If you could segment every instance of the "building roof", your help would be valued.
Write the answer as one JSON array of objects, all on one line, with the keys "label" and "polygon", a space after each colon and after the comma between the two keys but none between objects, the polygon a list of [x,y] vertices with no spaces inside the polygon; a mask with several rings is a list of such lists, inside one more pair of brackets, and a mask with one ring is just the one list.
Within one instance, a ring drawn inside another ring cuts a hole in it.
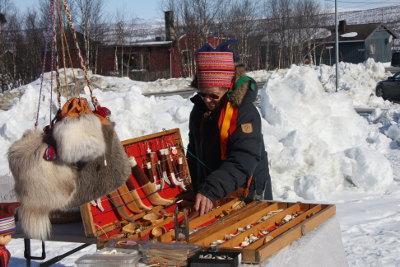
[{"label": "building roof", "polygon": [[[389,29],[384,25],[380,23],[365,23],[367,24],[362,24],[346,25],[345,23],[344,31],[339,31],[339,42],[362,42],[366,40],[374,31],[378,30],[382,30],[387,31],[395,38],[397,38],[397,35],[393,31]],[[323,41],[324,42],[335,42],[335,26],[329,26],[325,28],[327,28],[331,33],[331,35],[325,38],[318,39],[319,42]]]},{"label": "building roof", "polygon": [[105,25],[103,35],[104,37],[102,43],[108,46],[124,45],[125,46],[141,46],[146,45],[143,43],[149,43],[149,45],[155,45],[156,42],[158,46],[159,45],[165,45],[165,28],[163,22],[159,21],[155,21],[151,23],[147,21],[133,23],[128,23],[124,25],[122,29],[118,29],[118,25],[116,24]]}]

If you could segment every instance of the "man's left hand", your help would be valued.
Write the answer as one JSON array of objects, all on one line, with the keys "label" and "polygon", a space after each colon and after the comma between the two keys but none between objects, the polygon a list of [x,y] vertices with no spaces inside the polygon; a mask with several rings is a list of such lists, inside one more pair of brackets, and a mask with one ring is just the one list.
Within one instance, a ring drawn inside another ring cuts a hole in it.
[{"label": "man's left hand", "polygon": [[196,211],[199,211],[199,214],[202,215],[206,213],[207,213],[213,209],[213,203],[210,199],[203,195],[199,193],[197,193],[196,197],[195,206],[194,206]]}]

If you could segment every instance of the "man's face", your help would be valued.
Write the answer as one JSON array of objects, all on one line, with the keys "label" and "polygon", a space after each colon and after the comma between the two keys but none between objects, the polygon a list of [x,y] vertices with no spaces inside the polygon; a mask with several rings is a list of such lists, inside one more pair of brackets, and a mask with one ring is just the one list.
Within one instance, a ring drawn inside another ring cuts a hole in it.
[{"label": "man's face", "polygon": [[207,87],[209,88],[204,88],[199,90],[198,93],[202,99],[206,106],[208,110],[212,111],[216,109],[221,101],[222,98],[228,90],[226,88],[220,87]]}]

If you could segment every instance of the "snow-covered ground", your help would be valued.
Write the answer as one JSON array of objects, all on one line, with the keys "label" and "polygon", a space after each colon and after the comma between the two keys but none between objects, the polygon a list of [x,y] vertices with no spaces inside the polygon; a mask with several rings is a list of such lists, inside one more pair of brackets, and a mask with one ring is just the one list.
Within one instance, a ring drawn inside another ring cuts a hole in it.
[{"label": "snow-covered ground", "polygon": [[[400,148],[397,143],[400,139],[400,106],[376,97],[374,93],[376,82],[387,77],[383,65],[370,60],[365,63],[356,65],[344,63],[339,64],[340,76],[339,91],[335,93],[334,68],[327,66],[293,66],[289,69],[276,71],[259,71],[250,73],[258,81],[267,80],[266,84],[260,91],[264,140],[267,148],[275,199],[332,202],[337,203],[337,217],[340,223],[345,250],[350,266],[400,265],[400,260],[396,258],[400,253]],[[189,113],[192,106],[190,101],[179,96],[158,97],[142,95],[155,86],[181,89],[189,83],[190,79],[175,79],[146,83],[137,82],[124,78],[105,77],[94,75],[91,80],[97,89],[93,92],[101,104],[110,108],[121,140],[176,127],[180,128],[184,143],[187,143]],[[6,111],[0,111],[0,201],[13,200],[12,181],[7,164],[6,153],[11,143],[20,137],[25,130],[33,126],[37,105],[39,80],[21,88],[22,96],[13,100],[11,108]],[[41,100],[40,127],[49,122],[49,82],[47,78]],[[9,246],[15,264],[23,263],[23,240],[13,240]],[[77,245],[51,242],[48,246],[50,256]],[[368,118],[362,117],[354,111],[354,107],[367,107],[376,109]],[[95,250],[93,246],[68,258],[61,262],[70,266],[80,254]],[[39,244],[34,244],[32,249],[39,248]]]},{"label": "snow-covered ground", "polygon": [[[93,74],[89,71],[89,77],[93,87],[105,91],[119,91],[128,90],[132,88],[138,88],[142,94],[147,95],[193,90],[190,85],[192,78],[181,78],[161,79],[151,82],[145,82],[132,80],[127,77],[109,77]],[[61,85],[65,84],[65,75],[68,84],[76,83],[77,79],[80,86],[84,84],[84,78],[82,70],[69,68],[64,71],[64,69],[59,69]],[[266,80],[272,72],[264,70],[259,70],[247,73],[258,82],[265,82]],[[46,73],[45,78],[50,80],[50,73]],[[83,86],[79,87],[83,90]]]}]

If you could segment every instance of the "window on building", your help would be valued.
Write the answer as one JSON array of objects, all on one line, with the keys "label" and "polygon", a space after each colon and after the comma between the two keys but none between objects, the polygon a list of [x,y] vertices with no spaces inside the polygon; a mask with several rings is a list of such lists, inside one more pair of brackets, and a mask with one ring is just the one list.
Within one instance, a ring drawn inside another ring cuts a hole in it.
[{"label": "window on building", "polygon": [[142,65],[142,69],[149,71],[150,63],[150,54],[148,53],[142,53],[141,56]]},{"label": "window on building", "polygon": [[376,52],[376,45],[374,44],[370,44],[369,49],[369,53],[371,54],[375,54]]},{"label": "window on building", "polygon": [[122,63],[123,65],[124,70],[129,69],[129,71],[138,71],[149,70],[150,61],[150,57],[149,53],[131,52],[129,53],[124,53],[123,57],[123,61],[121,57],[118,57],[118,63],[120,67]]}]

